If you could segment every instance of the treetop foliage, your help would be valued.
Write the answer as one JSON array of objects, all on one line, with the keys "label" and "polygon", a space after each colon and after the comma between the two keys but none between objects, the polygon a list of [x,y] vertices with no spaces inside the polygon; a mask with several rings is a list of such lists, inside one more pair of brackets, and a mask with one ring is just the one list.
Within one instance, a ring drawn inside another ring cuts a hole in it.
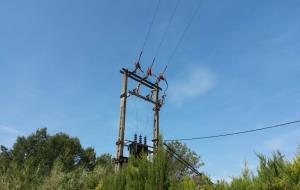
[{"label": "treetop foliage", "polygon": [[[49,135],[45,127],[26,137],[18,137],[11,150],[1,145],[0,150],[0,190],[16,189],[29,190],[35,189],[48,190],[82,190],[86,189],[107,190],[220,190],[300,190],[300,153],[296,154],[294,159],[290,161],[285,159],[284,155],[277,151],[269,158],[261,154],[256,154],[259,160],[259,164],[255,175],[249,169],[246,163],[243,169],[240,176],[232,178],[230,183],[223,180],[213,183],[210,179],[208,175],[197,176],[185,167],[177,160],[165,151],[161,144],[156,151],[156,157],[144,155],[138,158],[130,157],[128,163],[124,165],[120,171],[116,173],[113,171],[112,158],[110,154],[103,154],[97,157],[93,148],[83,148],[78,138],[71,137],[64,133],[60,133],[53,135]],[[168,144],[175,152],[199,170],[203,164],[199,155],[192,151],[185,145],[178,142],[173,142]]]}]

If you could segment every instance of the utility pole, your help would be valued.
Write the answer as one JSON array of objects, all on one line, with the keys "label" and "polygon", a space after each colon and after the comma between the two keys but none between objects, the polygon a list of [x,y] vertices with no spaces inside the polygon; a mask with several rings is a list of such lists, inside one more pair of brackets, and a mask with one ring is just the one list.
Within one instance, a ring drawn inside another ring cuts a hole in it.
[{"label": "utility pole", "polygon": [[159,113],[161,105],[160,106],[159,99],[159,89],[155,88],[153,91],[154,98],[153,96],[153,98],[155,103],[154,106],[153,111],[154,109],[154,120],[153,137],[154,135],[153,141],[154,149],[158,146],[159,134]]},{"label": "utility pole", "polygon": [[118,139],[116,143],[117,147],[116,157],[115,170],[118,171],[119,169],[125,161],[123,156],[124,144],[124,136],[125,128],[126,110],[127,93],[128,77],[128,73],[126,70],[123,74],[123,78],[121,96],[120,95],[121,100],[120,111],[119,126]]},{"label": "utility pole", "polygon": [[[158,86],[158,82],[154,83],[146,79],[149,77],[145,77],[139,76],[136,72],[132,72],[124,68],[119,72],[123,75],[122,90],[120,98],[121,98],[120,112],[118,136],[116,144],[116,157],[114,160],[115,167],[115,171],[119,171],[122,165],[128,161],[128,157],[124,157],[124,146],[126,146],[124,136],[125,136],[126,112],[126,102],[128,97],[134,96],[154,105],[153,109],[154,113],[153,139],[153,148],[156,149],[158,144],[159,134],[159,112],[161,107],[163,103],[163,97],[160,100],[159,93],[162,89]],[[137,84],[137,87],[132,90],[127,91],[128,85],[128,79],[134,80]],[[145,87],[150,90],[150,94],[146,95],[140,94],[140,87]],[[152,152],[155,154],[155,151]]]}]

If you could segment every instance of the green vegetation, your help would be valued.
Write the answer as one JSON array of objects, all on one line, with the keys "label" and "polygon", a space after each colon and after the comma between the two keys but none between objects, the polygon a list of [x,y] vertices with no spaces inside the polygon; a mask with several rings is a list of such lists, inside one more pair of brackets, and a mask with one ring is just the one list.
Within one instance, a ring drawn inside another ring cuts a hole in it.
[{"label": "green vegetation", "polygon": [[[144,156],[140,158],[129,158],[128,164],[122,168],[120,172],[114,174],[111,155],[105,153],[97,158],[93,148],[88,148],[84,149],[77,138],[73,138],[63,133],[52,135],[47,134],[47,129],[40,129],[33,134],[27,137],[19,137],[11,150],[1,146],[0,161],[0,190],[13,189],[71,190],[81,189],[116,190],[228,190],[300,190],[300,153],[298,153],[292,161],[287,161],[280,152],[275,152],[271,158],[267,158],[263,155],[257,155],[260,162],[255,175],[245,166],[240,177],[233,178],[231,182],[219,181],[213,184],[207,175],[200,176],[196,176],[183,166],[177,160],[173,158],[160,146],[157,151],[157,156],[153,158]],[[195,167],[198,168],[203,165],[199,156],[193,152],[186,146],[178,142],[174,142],[168,145]]]}]

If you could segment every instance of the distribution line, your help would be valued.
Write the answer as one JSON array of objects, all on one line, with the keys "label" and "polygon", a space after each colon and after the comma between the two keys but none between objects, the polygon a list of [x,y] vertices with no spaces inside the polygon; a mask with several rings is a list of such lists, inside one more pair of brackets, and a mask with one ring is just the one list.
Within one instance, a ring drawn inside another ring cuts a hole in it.
[{"label": "distribution line", "polygon": [[230,136],[242,134],[255,132],[265,130],[276,128],[287,126],[292,124],[299,123],[300,121],[300,120],[296,120],[294,121],[288,122],[274,125],[266,127],[259,128],[236,132],[221,134],[217,135],[205,136],[199,137],[187,138],[169,139],[165,140],[165,142],[170,141],[183,141],[200,140],[209,139]]},{"label": "distribution line", "polygon": [[177,0],[176,4],[171,14],[171,16],[166,27],[164,31],[158,47],[155,53],[155,56],[153,57],[157,57],[158,56],[161,49],[162,45],[166,38],[167,33],[172,22],[174,18],[178,8],[181,1],[182,0]]},{"label": "distribution line", "polygon": [[164,148],[165,151],[173,157],[184,166],[190,170],[192,171],[191,167],[187,164],[181,159],[180,158],[175,156],[174,153],[167,148],[166,149]]},{"label": "distribution line", "polygon": [[150,23],[148,30],[146,34],[145,39],[142,46],[141,52],[143,52],[146,45],[148,41],[150,34],[151,31],[153,27],[154,22],[156,18],[159,8],[161,0],[158,0],[155,10],[153,15],[152,20]]},{"label": "distribution line", "polygon": [[[178,161],[197,175],[200,176],[203,174],[201,173],[190,163],[177,153],[176,152],[175,150],[170,147],[167,143],[164,143],[163,145],[167,148],[162,147],[163,149],[164,150],[172,156]],[[129,140],[125,140],[125,142],[133,143],[137,143],[135,141]],[[153,148],[155,147],[147,145],[147,147],[154,149]],[[137,144],[139,144],[138,142]]]},{"label": "distribution line", "polygon": [[175,47],[171,53],[163,72],[164,73],[168,67],[168,66],[172,60],[172,59],[177,51],[177,49],[178,49],[186,34],[188,30],[196,16],[202,5],[204,0],[199,0],[199,2],[194,11],[192,14],[192,15],[188,23],[184,29],[182,34],[179,39],[179,40],[175,46]]},{"label": "distribution line", "polygon": [[174,158],[175,158],[185,166],[188,168],[197,175],[199,176],[203,175],[187,161],[178,154],[177,155],[176,151],[171,148],[168,144],[164,143],[164,147],[165,145],[167,149],[165,149],[168,153],[174,156]]}]

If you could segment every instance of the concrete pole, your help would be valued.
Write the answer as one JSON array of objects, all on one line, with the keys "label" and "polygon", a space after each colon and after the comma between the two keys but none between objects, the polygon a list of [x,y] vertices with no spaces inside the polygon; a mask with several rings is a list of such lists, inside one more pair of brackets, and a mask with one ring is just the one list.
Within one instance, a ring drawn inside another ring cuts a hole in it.
[{"label": "concrete pole", "polygon": [[159,112],[160,108],[159,99],[159,89],[155,88],[153,91],[153,96],[154,94],[153,100],[155,103],[153,111],[154,109],[154,120],[153,137],[154,137],[153,139],[153,143],[154,149],[156,149],[158,145],[159,135]]},{"label": "concrete pole", "polygon": [[125,123],[126,109],[127,91],[128,78],[128,74],[126,70],[123,74],[122,90],[121,95],[120,114],[119,122],[119,126],[118,139],[116,143],[117,147],[116,157],[115,170],[115,171],[119,171],[120,167],[121,167],[124,160],[123,159],[124,140]]}]

